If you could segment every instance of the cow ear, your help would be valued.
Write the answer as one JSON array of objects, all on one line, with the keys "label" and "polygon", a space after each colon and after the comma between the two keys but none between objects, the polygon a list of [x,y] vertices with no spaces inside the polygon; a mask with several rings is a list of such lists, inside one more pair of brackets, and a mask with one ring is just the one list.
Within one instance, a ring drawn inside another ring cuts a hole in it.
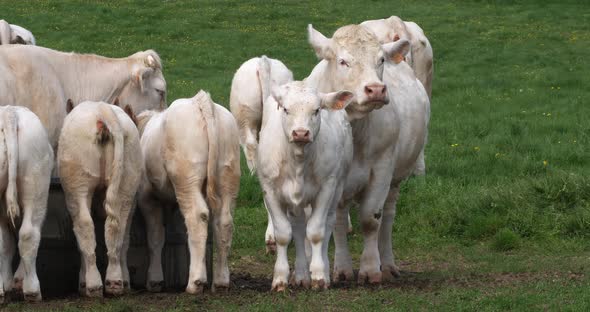
[{"label": "cow ear", "polygon": [[68,99],[66,105],[66,113],[68,114],[72,111],[74,107],[73,102],[71,99]]},{"label": "cow ear", "polygon": [[20,36],[17,35],[14,39],[13,42],[15,44],[21,44],[25,45],[27,44],[25,40]]},{"label": "cow ear", "polygon": [[277,102],[277,110],[282,107],[283,107],[282,100],[283,102],[284,91],[282,87],[275,85],[273,85],[271,89],[271,95],[273,99]]},{"label": "cow ear", "polygon": [[354,96],[352,92],[348,91],[337,91],[339,92],[325,93],[320,93],[321,102],[320,107],[324,109],[336,110],[340,110],[345,108],[350,102]]},{"label": "cow ear", "polygon": [[114,106],[118,106],[120,107],[119,97],[118,97],[114,100],[113,104]]},{"label": "cow ear", "polygon": [[138,121],[136,115],[135,115],[133,110],[131,106],[130,105],[126,105],[124,108],[125,113],[127,114],[136,126],[138,125]]},{"label": "cow ear", "polygon": [[409,52],[410,48],[410,42],[406,39],[400,39],[400,40],[393,42],[385,44],[382,46],[388,57],[391,60],[396,64],[397,64],[404,60],[405,56]]},{"label": "cow ear", "polygon": [[142,93],[146,92],[147,88],[147,83],[149,76],[153,73],[153,69],[150,67],[145,67],[135,70],[134,77],[135,81],[140,87],[140,89]]},{"label": "cow ear", "polygon": [[323,59],[327,59],[327,60],[331,59],[335,57],[335,53],[332,46],[332,40],[327,38],[321,33],[313,28],[313,27],[310,23],[308,26],[308,40],[310,44],[314,50],[318,58]]}]

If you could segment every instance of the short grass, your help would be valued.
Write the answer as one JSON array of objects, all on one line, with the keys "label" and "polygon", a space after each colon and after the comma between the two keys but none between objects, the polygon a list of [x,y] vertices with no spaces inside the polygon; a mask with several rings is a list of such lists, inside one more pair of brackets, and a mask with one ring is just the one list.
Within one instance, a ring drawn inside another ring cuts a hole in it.
[{"label": "short grass", "polygon": [[[200,88],[210,91],[217,102],[227,106],[232,75],[246,59],[264,54],[283,60],[300,80],[306,76],[317,61],[306,41],[306,24],[311,23],[326,35],[347,24],[395,15],[422,25],[435,51],[435,73],[426,176],[409,180],[403,187],[394,232],[397,256],[405,274],[398,282],[377,288],[352,286],[321,292],[295,291],[284,294],[269,294],[273,257],[264,255],[263,244],[266,216],[261,204],[261,191],[255,179],[247,174],[245,163],[235,218],[235,234],[231,260],[234,277],[248,273],[268,284],[266,288],[237,285],[229,294],[194,297],[181,294],[151,295],[145,293],[97,302],[74,299],[52,301],[40,305],[10,304],[8,310],[50,309],[72,311],[192,310],[196,309],[227,310],[376,310],[588,310],[590,306],[590,280],[588,273],[590,258],[590,112],[589,97],[590,5],[583,1],[312,1],[170,1],[56,2],[1,1],[2,18],[30,29],[37,37],[38,44],[56,49],[121,57],[152,47],[162,55],[171,100],[194,95]],[[357,260],[362,241],[358,231],[350,236]]]}]

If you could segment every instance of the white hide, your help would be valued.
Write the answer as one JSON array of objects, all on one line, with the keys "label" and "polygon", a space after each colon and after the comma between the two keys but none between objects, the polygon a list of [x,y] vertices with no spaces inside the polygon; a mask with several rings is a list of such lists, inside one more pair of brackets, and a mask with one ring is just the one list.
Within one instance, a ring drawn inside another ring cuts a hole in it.
[{"label": "white hide", "polygon": [[[0,302],[4,302],[7,293],[14,289],[23,293],[26,300],[31,301],[38,301],[42,299],[40,286],[36,271],[36,258],[41,236],[41,229],[46,213],[51,171],[54,161],[54,156],[46,132],[37,116],[26,108],[11,106],[2,106],[0,110],[0,196],[6,201],[0,206],[8,210],[0,212]],[[17,245],[13,237],[13,232],[18,224],[18,248],[20,256],[20,263],[13,280],[12,261],[15,254]]]},{"label": "white hide", "polygon": [[160,291],[163,284],[163,276],[161,259],[165,236],[164,226],[162,216],[164,207],[171,207],[177,201],[186,224],[190,259],[187,292],[193,294],[202,292],[207,283],[205,260],[208,222],[213,222],[214,238],[217,253],[213,270],[213,289],[230,287],[228,257],[231,245],[233,226],[232,215],[239,188],[240,164],[238,129],[235,119],[225,108],[213,102],[208,93],[201,91],[191,99],[177,99],[163,112],[146,111],[138,116],[138,124],[142,133],[141,146],[145,161],[145,173],[139,193],[139,205],[146,222],[150,262],[147,277],[147,288],[151,291]]}]

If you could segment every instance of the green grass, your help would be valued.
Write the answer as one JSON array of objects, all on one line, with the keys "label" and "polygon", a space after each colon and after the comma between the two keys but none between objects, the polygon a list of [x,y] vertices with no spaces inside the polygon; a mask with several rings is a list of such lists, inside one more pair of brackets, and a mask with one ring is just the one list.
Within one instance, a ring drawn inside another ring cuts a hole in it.
[{"label": "green grass", "polygon": [[[227,295],[207,295],[196,298],[184,295],[155,295],[139,294],[98,304],[82,300],[60,300],[41,305],[11,304],[8,310],[49,309],[109,311],[158,310],[184,311],[203,308],[214,310],[358,310],[377,309],[406,310],[588,310],[590,305],[590,280],[587,273],[590,260],[590,106],[588,102],[590,87],[590,5],[582,1],[293,1],[155,1],[102,3],[1,1],[2,18],[32,30],[39,44],[55,49],[120,57],[152,47],[162,55],[170,100],[194,95],[200,88],[210,91],[215,101],[227,106],[232,75],[246,59],[264,54],[283,60],[299,80],[307,76],[317,61],[305,38],[308,22],[328,36],[340,26],[393,15],[417,22],[425,31],[435,50],[435,71],[426,176],[410,180],[403,186],[394,232],[397,257],[405,274],[398,282],[378,288],[353,287],[322,292],[296,291],[282,295],[259,290],[235,289]],[[236,226],[231,262],[233,274],[246,272],[270,278],[274,258],[264,255],[263,233],[266,227],[266,214],[261,204],[261,192],[255,178],[248,175],[245,162],[235,217]],[[356,262],[362,245],[358,229],[350,238]]]}]

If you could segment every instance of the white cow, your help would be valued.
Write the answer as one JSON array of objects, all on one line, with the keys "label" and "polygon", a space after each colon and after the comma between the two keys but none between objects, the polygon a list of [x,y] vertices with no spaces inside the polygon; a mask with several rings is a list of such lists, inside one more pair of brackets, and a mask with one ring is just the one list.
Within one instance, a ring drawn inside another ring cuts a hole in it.
[{"label": "white cow", "polygon": [[[405,22],[396,16],[392,16],[386,19],[371,20],[361,23],[361,25],[372,31],[377,37],[379,41],[383,44],[396,41],[400,39],[406,39],[410,41],[410,51],[406,56],[406,61],[412,68],[416,76],[424,86],[429,98],[431,100],[433,72],[433,51],[430,43],[421,28],[415,22]],[[422,151],[419,156],[414,174],[419,175],[424,175],[426,170],[424,155],[424,151]]]},{"label": "white cow", "polygon": [[135,113],[149,109],[163,109],[166,104],[166,83],[162,74],[162,66],[159,56],[153,51],[138,52],[128,57],[115,59],[94,55],[87,55],[61,52],[37,46],[13,45],[0,49],[0,103],[14,103],[27,107],[39,117],[46,129],[52,146],[56,148],[66,111],[64,103],[70,98],[76,105],[86,100],[112,103],[118,97],[122,103],[129,104]]},{"label": "white cow", "polygon": [[150,260],[146,287],[151,291],[160,291],[163,283],[161,256],[165,235],[162,217],[162,210],[166,203],[178,202],[181,213],[184,217],[187,230],[190,261],[187,292],[192,294],[201,293],[207,284],[205,258],[208,222],[214,222],[214,237],[217,249],[213,273],[213,290],[229,288],[228,256],[231,245],[233,226],[232,215],[239,188],[240,172],[240,162],[238,128],[235,119],[225,108],[213,102],[209,94],[201,90],[192,99],[179,99],[173,102],[168,109],[160,113],[148,111],[138,115],[139,127],[142,133],[141,146],[145,161],[145,173],[139,194],[139,205],[146,222]]},{"label": "white cow", "polygon": [[[315,289],[327,288],[330,283],[329,263],[327,250],[335,219],[336,207],[343,191],[345,175],[352,158],[352,142],[351,129],[345,113],[341,111],[352,98],[353,94],[347,91],[343,91],[325,94],[316,92],[313,88],[305,87],[302,82],[291,82],[280,87],[274,86],[271,98],[267,97],[270,83],[263,87],[264,111],[266,122],[260,133],[260,142],[256,159],[258,176],[263,189],[265,202],[272,218],[277,246],[277,259],[275,265],[272,289],[276,291],[284,291],[287,286],[289,271],[287,247],[293,237],[295,241],[297,257],[294,273],[290,282],[294,286],[311,287]],[[307,260],[305,250],[305,239],[311,243],[311,264]],[[311,213],[308,219],[303,209],[311,205]]]},{"label": "white cow", "polygon": [[[338,211],[334,238],[336,246],[334,269],[334,277],[336,281],[353,278],[352,260],[346,244],[346,235],[348,204],[349,200],[356,199],[359,203],[360,220],[364,241],[364,248],[360,261],[359,282],[380,283],[382,279],[379,234],[384,206],[388,207],[395,204],[395,190],[391,190],[391,184],[394,179],[394,172],[398,170],[396,152],[400,135],[408,127],[412,129],[414,120],[406,120],[406,104],[403,109],[398,108],[397,95],[388,90],[394,86],[390,83],[384,85],[382,79],[385,58],[399,58],[407,45],[407,40],[401,40],[390,46],[381,46],[374,35],[363,27],[356,25],[344,26],[337,30],[332,38],[327,38],[309,25],[309,40],[317,55],[324,60],[318,64],[306,80],[306,84],[316,87],[323,93],[343,89],[355,90],[355,99],[346,109],[352,128],[354,147],[354,155],[352,164],[348,174],[341,204]],[[383,265],[383,271],[386,276],[399,274],[394,266]],[[415,161],[402,170],[413,170]],[[386,105],[390,100],[394,101],[393,105]]]},{"label": "white cow", "polygon": [[17,25],[9,24],[4,20],[0,20],[0,45],[15,44],[19,44],[36,45],[35,39],[32,33],[28,30],[22,27]]},{"label": "white cow", "polygon": [[[230,109],[237,121],[240,131],[240,143],[246,157],[248,167],[252,173],[255,171],[255,158],[259,132],[263,123],[263,101],[260,78],[261,58],[255,57],[242,64],[233,77],[230,95]],[[270,77],[272,85],[281,85],[293,80],[293,74],[281,61],[274,59],[268,59],[270,62]]]},{"label": "white cow", "polygon": [[[11,106],[2,106],[0,111],[0,193],[3,200],[0,220],[0,303],[4,302],[5,296],[14,288],[23,292],[25,299],[31,301],[40,301],[42,297],[38,278],[36,272],[36,258],[41,236],[40,232],[46,213],[50,180],[54,157],[46,132],[37,116],[26,108]],[[18,247],[21,260],[13,281],[12,262],[15,252],[15,244],[12,231],[20,224]]]},{"label": "white cow", "polygon": [[93,297],[101,297],[103,288],[101,277],[96,265],[95,251],[96,247],[95,232],[91,212],[91,206],[93,195],[98,192],[105,194],[103,214],[106,214],[105,229],[105,241],[107,249],[108,263],[105,280],[105,293],[113,295],[119,295],[129,288],[129,275],[127,267],[127,254],[130,225],[135,204],[135,198],[141,178],[143,160],[139,143],[139,133],[133,121],[128,115],[133,116],[129,106],[126,106],[125,111],[117,106],[101,102],[86,101],[76,106],[66,117],[59,141],[58,160],[58,169],[65,195],[67,207],[73,222],[73,227],[81,254],[81,266],[79,278],[79,290],[82,295]]}]

